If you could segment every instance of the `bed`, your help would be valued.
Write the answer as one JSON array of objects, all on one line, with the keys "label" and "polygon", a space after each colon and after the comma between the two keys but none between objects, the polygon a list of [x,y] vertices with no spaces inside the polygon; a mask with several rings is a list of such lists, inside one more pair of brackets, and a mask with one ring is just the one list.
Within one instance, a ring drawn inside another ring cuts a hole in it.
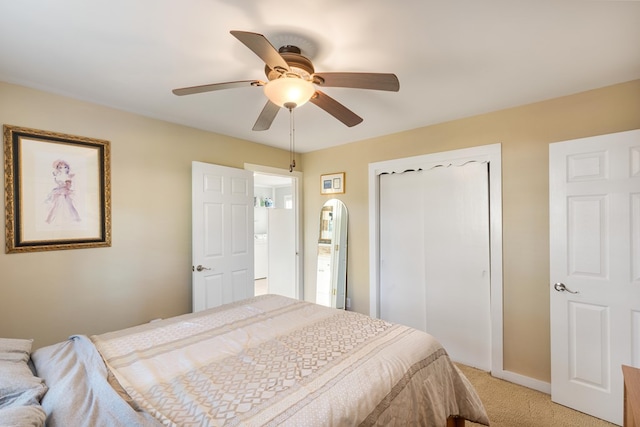
[{"label": "bed", "polygon": [[202,311],[95,336],[73,336],[67,341],[38,349],[31,354],[36,374],[48,388],[40,400],[49,427],[84,425],[101,426],[335,426],[414,425],[431,426],[464,425],[464,419],[489,426],[483,405],[469,382],[453,363],[439,343],[426,333],[359,314],[274,295],[265,295]]}]

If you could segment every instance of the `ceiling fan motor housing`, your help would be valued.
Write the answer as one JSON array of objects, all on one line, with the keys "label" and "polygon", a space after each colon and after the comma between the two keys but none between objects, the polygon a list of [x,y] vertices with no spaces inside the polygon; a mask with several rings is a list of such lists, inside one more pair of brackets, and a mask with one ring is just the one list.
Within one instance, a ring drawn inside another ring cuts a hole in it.
[{"label": "ceiling fan motor housing", "polygon": [[315,72],[312,62],[306,57],[301,54],[301,50],[296,46],[291,45],[287,45],[279,48],[278,52],[290,67],[289,73],[287,70],[273,69],[268,66],[265,66],[265,74],[270,81],[281,77],[284,75],[288,75],[291,77],[297,76],[305,80],[311,81],[313,73]]}]

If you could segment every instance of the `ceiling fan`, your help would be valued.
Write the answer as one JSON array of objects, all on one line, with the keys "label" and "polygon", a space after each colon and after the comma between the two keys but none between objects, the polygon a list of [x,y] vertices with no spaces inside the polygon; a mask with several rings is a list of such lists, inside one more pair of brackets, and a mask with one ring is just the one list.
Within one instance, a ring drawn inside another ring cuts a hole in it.
[{"label": "ceiling fan", "polygon": [[324,110],[349,127],[362,123],[362,118],[334,99],[314,87],[337,87],[393,91],[399,91],[399,82],[396,75],[389,73],[335,72],[316,72],[311,60],[301,54],[301,50],[297,46],[286,45],[277,49],[261,34],[242,31],[229,32],[265,62],[265,75],[269,81],[255,80],[243,80],[174,89],[173,93],[178,96],[250,86],[257,87],[262,85],[268,100],[253,127],[253,131],[268,130],[281,107],[291,110],[309,101]]}]

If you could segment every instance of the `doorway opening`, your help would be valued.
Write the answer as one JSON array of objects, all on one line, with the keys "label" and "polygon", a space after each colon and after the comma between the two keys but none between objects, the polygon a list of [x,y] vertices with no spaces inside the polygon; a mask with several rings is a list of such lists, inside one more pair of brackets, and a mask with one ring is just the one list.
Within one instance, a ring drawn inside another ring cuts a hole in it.
[{"label": "doorway opening", "polygon": [[245,164],[245,169],[254,171],[254,263],[255,295],[272,294],[277,294],[297,299],[303,299],[301,286],[300,271],[300,258],[299,199],[299,172],[288,173],[288,171],[256,165]]}]

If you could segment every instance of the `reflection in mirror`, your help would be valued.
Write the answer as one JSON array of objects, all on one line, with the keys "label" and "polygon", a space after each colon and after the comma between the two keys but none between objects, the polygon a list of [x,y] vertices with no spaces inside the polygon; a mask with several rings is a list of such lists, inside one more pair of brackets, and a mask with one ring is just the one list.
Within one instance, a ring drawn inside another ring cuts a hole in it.
[{"label": "reflection in mirror", "polygon": [[316,291],[316,300],[318,304],[340,309],[345,309],[346,291],[347,245],[347,233],[348,215],[346,207],[340,200],[330,199],[323,206],[320,213],[320,226],[318,244],[318,257]]}]

